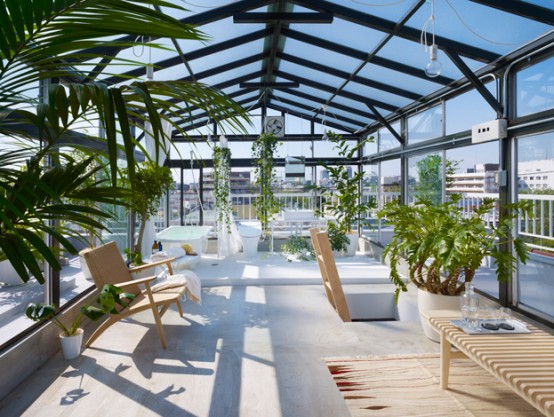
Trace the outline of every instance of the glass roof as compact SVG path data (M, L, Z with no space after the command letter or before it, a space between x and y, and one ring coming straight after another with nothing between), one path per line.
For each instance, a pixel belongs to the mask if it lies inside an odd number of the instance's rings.
M221 89L247 108L262 107L322 123L324 105L327 110L326 124L351 133L363 133L364 128L376 129L383 125L383 120L394 120L399 114L427 105L435 99L465 86L489 73L500 74L507 65L534 49L538 49L552 43L554 19L554 0L531 0L512 2L484 0L309 0L281 1L255 0L171 0L189 11L171 11L173 17L196 26L210 38L206 41L158 39L152 41L165 46L165 50L145 47L143 51L129 49L117 51L118 57L136 61L153 62L156 67L155 76L156 80L194 79ZM109 65L99 77L109 83L129 81L108 74L144 77L145 69L120 64ZM443 67L437 78L428 78L423 71L430 59L429 47L434 39L438 49L438 59ZM207 116L199 111L192 111L196 118L182 127L193 130L207 121ZM244 87L244 82L259 83L259 88ZM474 73L478 78L468 77L467 73ZM420 41L427 40L427 49Z

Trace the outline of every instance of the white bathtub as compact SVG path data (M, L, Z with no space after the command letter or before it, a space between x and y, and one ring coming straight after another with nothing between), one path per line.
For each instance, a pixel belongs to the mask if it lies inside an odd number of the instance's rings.
M189 243L199 255L206 252L208 244L208 236L213 226L171 226L168 228L163 230L156 235L158 241L161 241L164 249L177 246L180 246L185 243Z

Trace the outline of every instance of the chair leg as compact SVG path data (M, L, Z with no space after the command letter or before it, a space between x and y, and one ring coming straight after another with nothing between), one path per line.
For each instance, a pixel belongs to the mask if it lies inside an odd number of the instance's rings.
M185 317L184 316L182 308L180 301L181 300L176 300L175 304L177 305L178 310L181 317Z
M163 348L165 349L167 348L167 344L166 339L159 312L157 306L153 303L152 308L154 318L158 332L161 342Z

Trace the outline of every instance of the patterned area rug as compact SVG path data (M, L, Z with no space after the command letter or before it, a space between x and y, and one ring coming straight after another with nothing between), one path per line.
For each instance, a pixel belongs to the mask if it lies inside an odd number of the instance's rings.
M375 356L364 358L348 358L324 359L339 389L344 397L352 416L393 417L405 417L410 416L431 417L541 417L541 413L480 367L470 360L451 360L449 390L442 390L439 385L440 377L440 362L438 354L404 356Z

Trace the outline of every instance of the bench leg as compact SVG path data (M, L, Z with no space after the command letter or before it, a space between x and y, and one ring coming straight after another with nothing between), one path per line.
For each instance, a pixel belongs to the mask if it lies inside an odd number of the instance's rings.
M448 389L448 385L449 371L451 355L451 344L446 338L446 334L443 329L440 333L440 346L441 350L440 355L440 384L442 389Z

